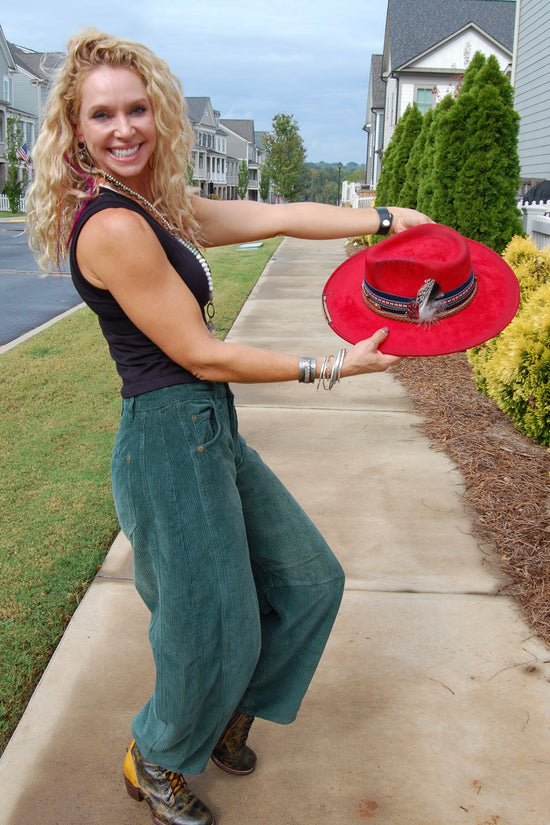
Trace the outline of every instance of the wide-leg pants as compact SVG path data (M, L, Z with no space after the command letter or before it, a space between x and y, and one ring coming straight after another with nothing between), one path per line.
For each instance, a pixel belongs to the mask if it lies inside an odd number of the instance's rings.
M143 757L163 768L189 774L200 774L234 709L280 723L292 723L315 670L338 611L343 589L343 571L322 536L287 490L238 433L233 397L228 385L202 382L161 389L125 400L112 458L113 493L120 525L134 547L135 585L151 613L149 636L157 672L153 695L133 720L132 731Z

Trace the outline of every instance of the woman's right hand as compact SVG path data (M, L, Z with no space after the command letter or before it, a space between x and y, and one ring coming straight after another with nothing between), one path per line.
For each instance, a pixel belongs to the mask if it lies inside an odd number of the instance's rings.
M386 339L388 335L388 328L383 328L378 330L369 338L359 342L347 351L342 370L342 377L375 372L383 372L400 360L399 356L384 354L379 351L379 347Z

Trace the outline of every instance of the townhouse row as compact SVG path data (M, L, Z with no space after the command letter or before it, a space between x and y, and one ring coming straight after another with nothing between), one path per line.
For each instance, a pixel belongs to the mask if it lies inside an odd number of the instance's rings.
M260 188L261 168L264 162L263 133L255 131L253 119L222 119L219 111L214 110L209 97L187 97L186 102L188 115L195 135L195 145L192 151L191 170L194 182L203 196L224 199L236 199L239 169L244 159L248 168L249 183L246 197L250 200L260 200ZM9 120L16 117L18 124L18 146L22 150L21 168L27 155L32 160L32 152L43 116L53 73L65 55L58 52L42 53L7 42L0 25L0 194L7 177L6 140ZM29 168L32 176L32 161Z

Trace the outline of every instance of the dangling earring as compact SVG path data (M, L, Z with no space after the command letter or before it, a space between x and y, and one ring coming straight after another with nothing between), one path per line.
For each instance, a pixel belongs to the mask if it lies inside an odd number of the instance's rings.
M81 184L83 180L88 180L93 172L94 168L94 163L90 155L85 142L78 140L76 149L72 153L70 158L65 157L68 167L70 176L74 183Z
M83 170L86 165L89 169L85 170L87 174L91 173L94 167L94 163L87 147L85 141L78 140L77 143L78 158Z

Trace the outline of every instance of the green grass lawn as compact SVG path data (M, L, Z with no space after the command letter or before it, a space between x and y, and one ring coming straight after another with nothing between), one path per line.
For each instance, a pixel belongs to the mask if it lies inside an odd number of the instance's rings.
M118 530L110 489L109 460L120 411L120 382L94 315L84 307L0 356L0 451L2 475L0 490L0 751L3 750L71 616L101 564ZM214 278L217 336L223 339L260 274L279 243L281 238L265 241L260 249L241 251L236 247L217 248L206 252Z

